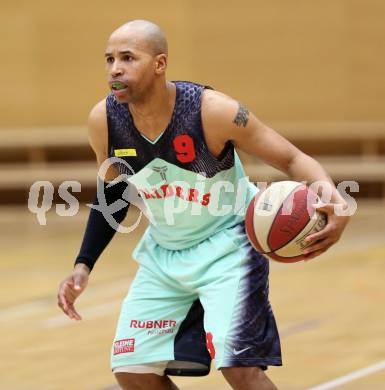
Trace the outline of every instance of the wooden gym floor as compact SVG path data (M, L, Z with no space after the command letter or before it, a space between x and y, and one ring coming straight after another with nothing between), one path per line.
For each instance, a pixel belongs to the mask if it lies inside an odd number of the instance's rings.
M1 208L0 233L0 280L2 293L0 297L0 390L116 390L114 379L109 369L109 353L121 300L125 295L136 270L136 265L130 256L134 245L144 228L144 223L130 235L118 234L105 252L92 274L88 288L79 299L78 309L85 319L77 324L68 320L55 304L58 283L71 271L73 260L78 250L87 215L87 209L82 206L80 213L73 217L58 217L53 211L47 214L47 227L39 226L34 215L24 208ZM283 367L269 369L268 373L279 389L288 390L308 389L346 375L346 383L337 388L344 390L358 390L385 389L385 369L381 365L374 373L359 372L360 378L354 379L355 372L385 360L385 203L359 203L358 211L340 242L321 257L311 262L288 265L272 263L270 284L271 300L281 334L284 363ZM230 389L213 365L211 375L201 378L173 378L182 390ZM317 389L336 388L332 384Z

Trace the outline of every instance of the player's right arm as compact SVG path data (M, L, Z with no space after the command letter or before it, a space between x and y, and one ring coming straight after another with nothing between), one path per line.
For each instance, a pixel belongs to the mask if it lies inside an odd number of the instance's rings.
M74 268L71 274L62 281L59 287L58 296L58 305L63 311L67 315L72 319L81 320L81 317L74 307L74 303L77 298L84 290L88 283L89 275L95 263L102 252L111 240L115 233L115 229L110 226L100 211L91 208L88 222L79 254L76 259ZM88 120L88 136L90 144L95 154L97 163L98 170L103 163L108 157L108 132L105 99L96 105L91 111ZM108 204L112 203L116 200L121 198L122 193L124 189L124 183L119 183L110 188L106 188L107 183L119 176L118 170L110 165L107 171L103 178L98 178L99 185L103 185L105 197ZM114 214L115 219L120 223L126 215L128 206ZM97 204L97 196L93 204Z

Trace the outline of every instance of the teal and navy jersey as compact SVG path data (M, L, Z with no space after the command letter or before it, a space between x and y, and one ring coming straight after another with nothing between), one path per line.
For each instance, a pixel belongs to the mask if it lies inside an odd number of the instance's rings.
M218 231L243 221L246 207L257 190L247 179L238 156L231 142L227 143L220 156L216 157L208 149L203 132L201 114L201 99L205 86L185 81L177 81L175 105L171 120L162 134L153 142L140 133L136 127L128 105L119 103L112 93L106 99L108 130L109 157L119 157L123 161L114 163L120 173L127 175L145 203L150 220L149 232L157 243L167 249L183 249L202 241Z

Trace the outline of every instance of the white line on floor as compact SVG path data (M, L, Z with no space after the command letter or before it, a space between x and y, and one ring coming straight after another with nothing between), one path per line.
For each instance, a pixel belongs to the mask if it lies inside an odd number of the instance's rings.
M320 326L322 321L319 319L310 319L312 320L304 321L304 322L289 326L279 331L281 337L286 337L297 334L302 333L306 331L312 330Z
M4 309L0 310L0 322L14 320L24 317L24 316L35 315L45 311L49 305L49 302L46 300L39 300L39 301L28 303L20 304Z
M340 377L333 380L317 386L309 388L308 390L325 390L332 389L344 384L355 380L369 375L381 370L385 369L385 360L384 360L377 363L359 370L350 373Z
M88 320L105 316L105 315L116 311L120 308L122 301L121 299L84 309L80 310L80 312L84 320ZM42 325L47 328L54 328L71 325L75 323L75 321L70 319L64 314L59 315L55 316L43 321Z
M0 310L0 323L19 319L43 313L48 310L52 310L52 308L57 308L56 301L56 291L52 291L52 296L48 297L40 298L32 302L17 304ZM99 297L102 298L108 297L108 295L114 295L119 294L123 296L127 291L132 281L131 276L120 280L110 281L106 283L102 283L88 287L80 298L81 303L82 305L95 303Z

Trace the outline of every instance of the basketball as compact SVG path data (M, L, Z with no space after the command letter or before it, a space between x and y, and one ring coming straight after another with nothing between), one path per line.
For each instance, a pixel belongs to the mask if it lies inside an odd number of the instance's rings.
M304 259L303 249L310 244L304 240L308 235L321 230L326 224L326 215L317 211L312 205L318 202L318 195L303 183L292 181L282 181L273 183L257 193L250 203L247 209L245 221L246 233L253 247L258 251L279 262L290 263L300 261Z

